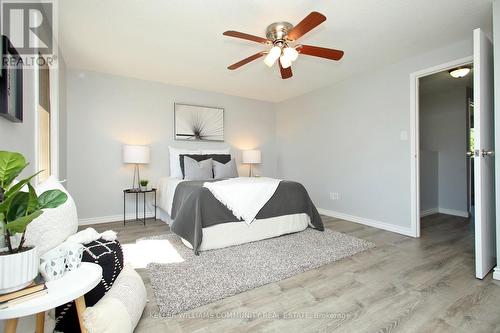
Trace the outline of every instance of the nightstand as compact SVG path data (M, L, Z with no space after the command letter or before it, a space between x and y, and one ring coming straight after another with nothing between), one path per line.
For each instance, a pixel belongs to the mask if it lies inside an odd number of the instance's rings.
M140 189L127 189L123 190L123 222L125 227L126 221L126 194L135 194L135 214L136 216L135 221L142 221L145 227L146 223L146 196L149 192L154 194L154 218L156 221L157 194L156 196L157 191L154 187L153 188L144 190ZM140 219L138 214L139 196L141 193L143 196L143 219Z
M85 310L85 302L84 295L98 285L102 277L102 268L96 264L84 262L80 267L72 271L67 272L59 279L46 282L48 292L47 294L10 307L0 310L0 320L5 320L5 333L12 333L16 332L18 318L36 314L36 333L43 333L44 329L45 312L70 301L75 300L77 314L80 325L81 331L86 333L87 331L83 324L83 314Z

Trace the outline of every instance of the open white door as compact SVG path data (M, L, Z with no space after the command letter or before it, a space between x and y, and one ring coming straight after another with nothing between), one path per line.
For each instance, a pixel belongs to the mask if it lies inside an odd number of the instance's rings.
M474 158L475 202L475 248L476 278L483 279L496 264L495 223L494 164L494 153L493 92L493 48L492 43L480 29L475 29L474 34L474 125L475 146Z

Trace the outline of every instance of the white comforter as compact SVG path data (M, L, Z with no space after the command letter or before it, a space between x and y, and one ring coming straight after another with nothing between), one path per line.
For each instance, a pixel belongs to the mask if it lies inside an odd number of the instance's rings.
M242 219L248 224L252 223L258 213L274 194L281 180L271 178L261 177L255 178L242 177L238 178L233 178L221 181L204 183L204 187L210 190L214 197L227 207L238 219Z

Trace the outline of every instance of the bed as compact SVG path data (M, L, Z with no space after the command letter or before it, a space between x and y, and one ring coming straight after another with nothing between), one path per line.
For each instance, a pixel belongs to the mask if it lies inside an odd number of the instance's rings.
M239 218L219 200L214 195L208 188L204 186L208 182L216 182L221 180L199 181L185 181L178 177L167 177L161 179L159 183L159 205L161 218L170 224L171 231L179 235L185 245L193 249L196 254L202 251L226 247L302 231L309 227L322 231L324 230L320 215L311 200L306 190L300 183L289 181L280 181L271 197L259 211L251 223Z

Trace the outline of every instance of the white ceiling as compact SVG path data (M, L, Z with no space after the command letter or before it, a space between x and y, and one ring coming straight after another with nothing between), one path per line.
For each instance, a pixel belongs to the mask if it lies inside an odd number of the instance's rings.
M473 28L480 27L491 32L491 0L272 0L90 0L62 0L60 4L60 43L64 57L69 67L96 71L161 82L263 100L276 102L308 92L344 79L351 75L400 60L404 58L471 37ZM276 67L269 69L260 59L235 71L226 70L227 66L261 50L263 45L222 36L224 30L234 30L264 36L266 25L276 21L288 21L295 25L311 11L319 11L327 17L327 21L300 39L302 43L345 50L344 60L337 62L302 55L293 65L294 78L282 80Z

